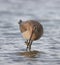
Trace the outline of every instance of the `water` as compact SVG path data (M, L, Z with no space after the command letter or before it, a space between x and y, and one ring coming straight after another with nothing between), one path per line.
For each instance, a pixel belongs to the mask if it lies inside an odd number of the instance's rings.
M0 0L0 65L60 65L60 0ZM18 22L20 19L24 20L35 19L37 20L42 24L44 29L44 33L42 37L40 37L42 38L38 40L34 42L33 41L32 50L36 50L44 52L45 53L41 53L38 57L34 58L30 58L23 56L17 54L18 52L25 51L26 46L24 44L24 39L23 39L21 34L19 30L18 23Z

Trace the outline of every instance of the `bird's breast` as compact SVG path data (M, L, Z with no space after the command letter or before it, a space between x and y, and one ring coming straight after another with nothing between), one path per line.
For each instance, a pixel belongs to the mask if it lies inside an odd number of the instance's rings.
M26 39L30 39L31 33L30 31L26 31L22 33L23 37Z

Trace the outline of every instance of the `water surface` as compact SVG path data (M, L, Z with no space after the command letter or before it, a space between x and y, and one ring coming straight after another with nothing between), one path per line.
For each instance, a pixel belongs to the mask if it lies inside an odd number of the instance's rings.
M60 0L0 0L0 65L60 65ZM42 24L44 29L44 33L42 37L40 37L42 38L38 40L34 42L33 41L32 50L36 50L41 52L45 52L44 53L40 53L39 56L38 56L35 58L30 58L16 54L23 51L25 51L26 46L25 46L23 37L22 36L19 30L18 22L20 19L25 20L33 19L37 20Z

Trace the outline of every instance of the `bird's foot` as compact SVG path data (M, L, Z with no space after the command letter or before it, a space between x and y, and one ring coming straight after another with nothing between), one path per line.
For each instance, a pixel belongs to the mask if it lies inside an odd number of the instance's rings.
M31 44L27 41L25 41L25 44L28 46Z

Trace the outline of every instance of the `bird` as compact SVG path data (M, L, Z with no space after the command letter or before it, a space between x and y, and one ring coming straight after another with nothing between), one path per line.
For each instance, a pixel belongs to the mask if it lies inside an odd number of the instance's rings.
M43 34L43 27L41 23L35 20L27 20L25 21L19 20L18 25L19 23L19 29L22 34L23 38L27 40L25 42L27 46L26 49L27 52L28 50L31 51L31 48L32 42L38 40L40 37L41 39L41 37Z

